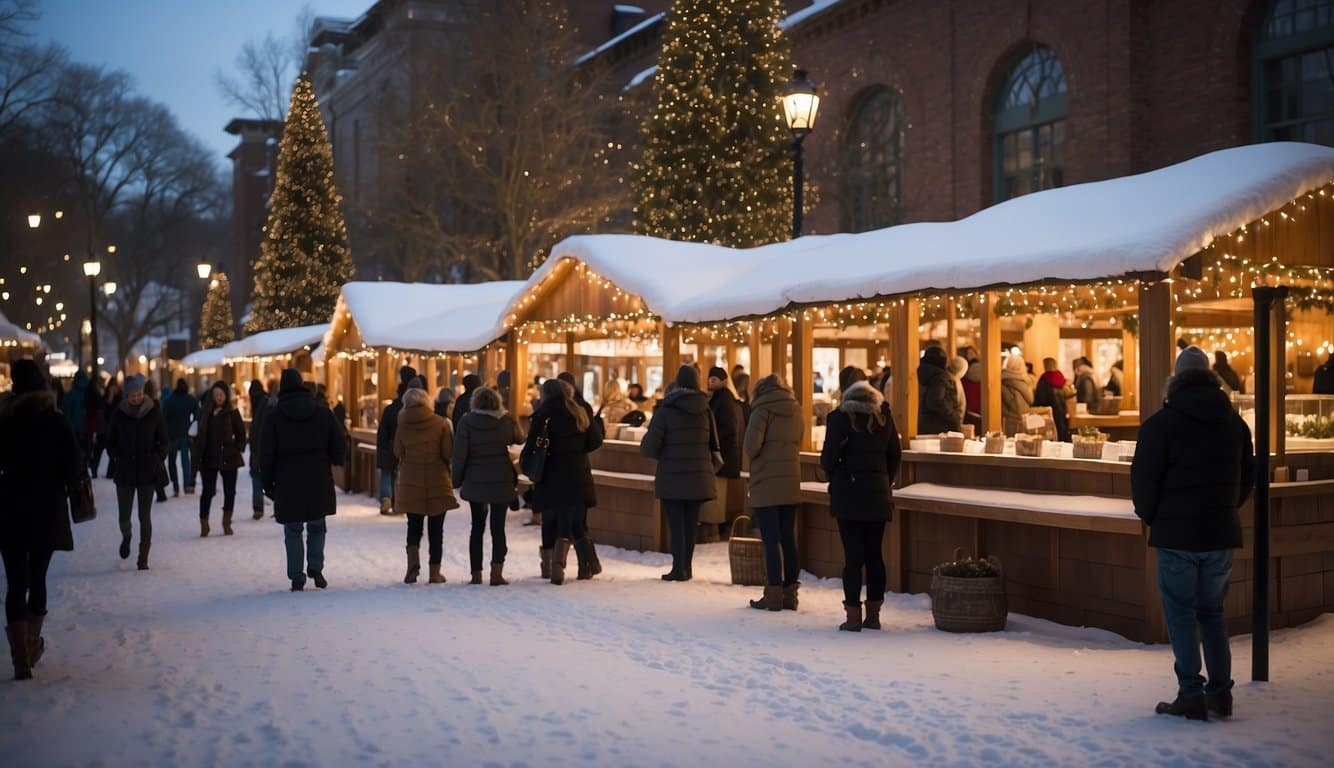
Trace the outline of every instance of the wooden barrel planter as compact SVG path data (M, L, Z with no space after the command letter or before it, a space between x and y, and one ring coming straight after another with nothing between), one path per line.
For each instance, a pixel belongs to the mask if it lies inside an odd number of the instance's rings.
M977 560L963 556L963 550L956 549L954 562L938 565L933 571L930 589L933 619L938 630L952 632L988 632L1004 630L1007 619L1008 610L1003 571L999 559L993 556ZM950 573L970 575L946 575Z

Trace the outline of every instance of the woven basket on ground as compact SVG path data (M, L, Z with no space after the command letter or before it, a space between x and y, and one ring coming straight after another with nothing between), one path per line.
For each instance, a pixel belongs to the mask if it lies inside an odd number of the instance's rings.
M740 515L733 521L731 536L729 542L729 556L732 584L748 586L762 586L767 583L764 553L761 539L737 534L737 526L744 520L748 524L751 518L746 515ZM748 529L743 527L743 532Z
M930 589L933 619L938 630L951 632L987 632L1003 630L1008 616L1008 607L1004 582L1004 574L999 559L991 555L987 559L1001 575L993 577L952 577L933 572ZM955 549L955 561L962 559L963 549Z

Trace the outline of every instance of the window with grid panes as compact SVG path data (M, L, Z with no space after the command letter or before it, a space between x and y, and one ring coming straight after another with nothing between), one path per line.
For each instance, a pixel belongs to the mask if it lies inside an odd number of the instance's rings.
M881 228L898 223L901 219L901 153L903 137L904 115L900 94L890 88L880 87L867 94L858 106L848 127L843 148L843 167L840 174L841 188L841 227L843 231L858 232Z
M1017 62L1005 78L997 95L993 124L995 139L994 159L995 199L999 202L1031 192L1063 185L1066 136L1067 91L1065 75L1059 60L1049 48L1036 46Z
M1256 136L1259 141L1285 140L1334 145L1334 0L1278 0L1270 5L1259 29L1254 49L1254 77L1256 84L1254 104Z

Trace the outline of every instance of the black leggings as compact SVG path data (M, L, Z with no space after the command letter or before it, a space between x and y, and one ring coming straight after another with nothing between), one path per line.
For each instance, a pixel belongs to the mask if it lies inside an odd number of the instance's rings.
M151 508L154 501L155 488L149 484L137 488L133 486L116 486L119 515L119 525L123 536L127 541L132 535L132 516L136 494L138 501L138 517L140 525L140 539L143 544L151 543L152 532Z
M471 566L472 571L482 571L483 547L483 538L489 516L492 538L492 556L490 561L492 565L503 564L507 553L507 542L505 528L508 507L508 503L496 503L470 502L472 524L469 543Z
M10 624L45 615L47 611L46 575L53 554L51 550L36 551L7 548L0 552L5 570L7 585L5 608L6 621Z
M585 538L587 534L586 523L587 507L583 505L567 505L542 509L542 549L553 549L557 538L563 538L575 541Z
M206 520L210 514L210 504L216 494L217 480L220 473L222 477L224 498L222 508L224 512L234 511L237 477L237 469L200 469L203 482L203 490L200 500L199 517Z
M882 521L856 521L839 519L837 524L844 551L845 563L843 570L843 582L846 605L859 604L861 599L862 569L866 569L866 601L883 601L886 584L886 565L883 558L882 543L886 523Z
M660 504L668 523L671 555L673 560L672 572L679 574L690 574L692 570L693 556L701 508L704 502L697 500L676 500L662 499Z
M428 564L435 565L442 563L443 549L443 527L446 512L433 516L407 514L407 547L419 547L423 534L424 524L427 531L428 539Z

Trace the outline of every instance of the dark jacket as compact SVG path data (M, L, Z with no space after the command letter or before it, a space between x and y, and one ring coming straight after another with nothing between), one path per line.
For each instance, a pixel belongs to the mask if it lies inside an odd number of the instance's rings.
M709 398L702 390L679 387L668 393L656 410L641 444L641 455L657 460L655 475L655 498L662 499L706 501L717 498L712 453L719 449L717 432L709 406Z
M743 448L749 459L748 497L752 508L759 508L797 504L801 502L799 451L805 428L799 406L790 390L768 384L772 379L764 379L759 383L753 402L753 412L746 426Z
M582 505L588 507L596 506L596 496L588 454L602 445L602 434L591 424L584 432L579 432L574 418L560 402L542 402L531 419L525 450L537 450L535 443L546 425L550 443L542 477L533 487L533 509L539 512L558 507Z
M261 474L265 494L274 500L275 518L280 523L311 522L336 513L336 498L331 466L343 466L346 450L345 438L330 409L317 402L309 391L302 388L280 392L277 404L265 420L261 442Z
M838 409L829 413L820 462L828 477L831 513L837 519L857 521L889 521L892 516L892 485L901 461L901 445L898 432L888 406L878 392L859 381L845 393ZM873 422L875 413L883 415L886 424L860 428L854 426L854 414L863 424ZM859 397L862 388L876 397Z
M1131 472L1132 492L1135 512L1150 528L1149 546L1199 552L1243 547L1239 507L1250 495L1254 485L1253 452L1250 429L1232 407L1216 376L1210 371L1193 370L1174 377L1169 384L1168 395L1163 408L1148 418L1140 428Z
M1087 405L1091 408L1095 407L1101 398L1101 391L1094 377L1092 369L1086 366L1081 366L1075 377L1076 401Z
M744 433L744 420L741 405L729 390L724 387L712 392L710 398L709 407L714 419L719 448L724 462L722 468L716 473L718 477L729 478L739 478L741 470L741 444Z
M1070 433L1067 403L1063 387L1055 387L1049 373L1058 373L1053 371L1046 373L1040 378L1036 387L1033 399L1033 406L1046 406L1051 408L1058 440L1067 443L1070 439Z
M174 391L161 402L166 429L169 439L173 441L187 438L190 422L199 418L199 403L197 399L187 393L179 393Z
M1313 389L1313 394L1334 394L1334 357L1322 365L1317 368L1314 374Z
M211 470L236 469L244 465L243 453L246 443L245 426L239 412L230 403L219 407L211 404L204 411L199 421L199 428L192 445L191 466Z
M103 433L107 426L106 414L107 410L107 402L104 393L99 384L90 382L85 392L84 411L84 433L90 435Z
M961 431L960 406L958 402L958 390L953 379L944 368L923 362L917 369L919 388L918 421L917 430L919 434L935 434L952 431Z
M396 397L383 411L377 430L377 449L376 460L378 469L390 472L396 471L399 464L393 449L399 414L402 409L402 402L401 397Z
M492 504L508 503L516 497L515 489L517 473L508 451L510 445L524 443L524 436L513 417L506 411L482 411L470 410L456 427L454 435L454 454L451 467L454 486L459 489L460 496L467 501Z
M474 391L481 386L481 384L468 388L465 383L465 391L457 397L453 405L452 418L452 422L456 425L462 420L463 416L471 410L471 401Z
M146 396L138 410L131 406L128 399L122 399L117 407L112 410L106 438L106 450L115 460L113 480L117 486L139 487L164 485L168 482L165 462L168 446L168 441L161 408Z
M71 426L56 409L54 395L41 391L18 395L6 394L0 401L0 500L0 548L39 552L74 549L67 500L66 485L87 473Z
M261 471L260 463L257 459L262 453L263 424L279 402L276 396L271 397L266 394L258 402L252 404L252 417L249 435L250 471L252 475L259 475ZM343 421L336 415L338 410L334 409L335 419L341 428Z
M59 407L74 430L76 434L83 434L85 430L85 403L87 395L88 375L82 371L78 371L74 377L71 388L60 400Z
M1214 362L1212 369L1219 377L1223 383L1231 392L1244 393L1244 386L1240 378L1234 369L1226 362Z

